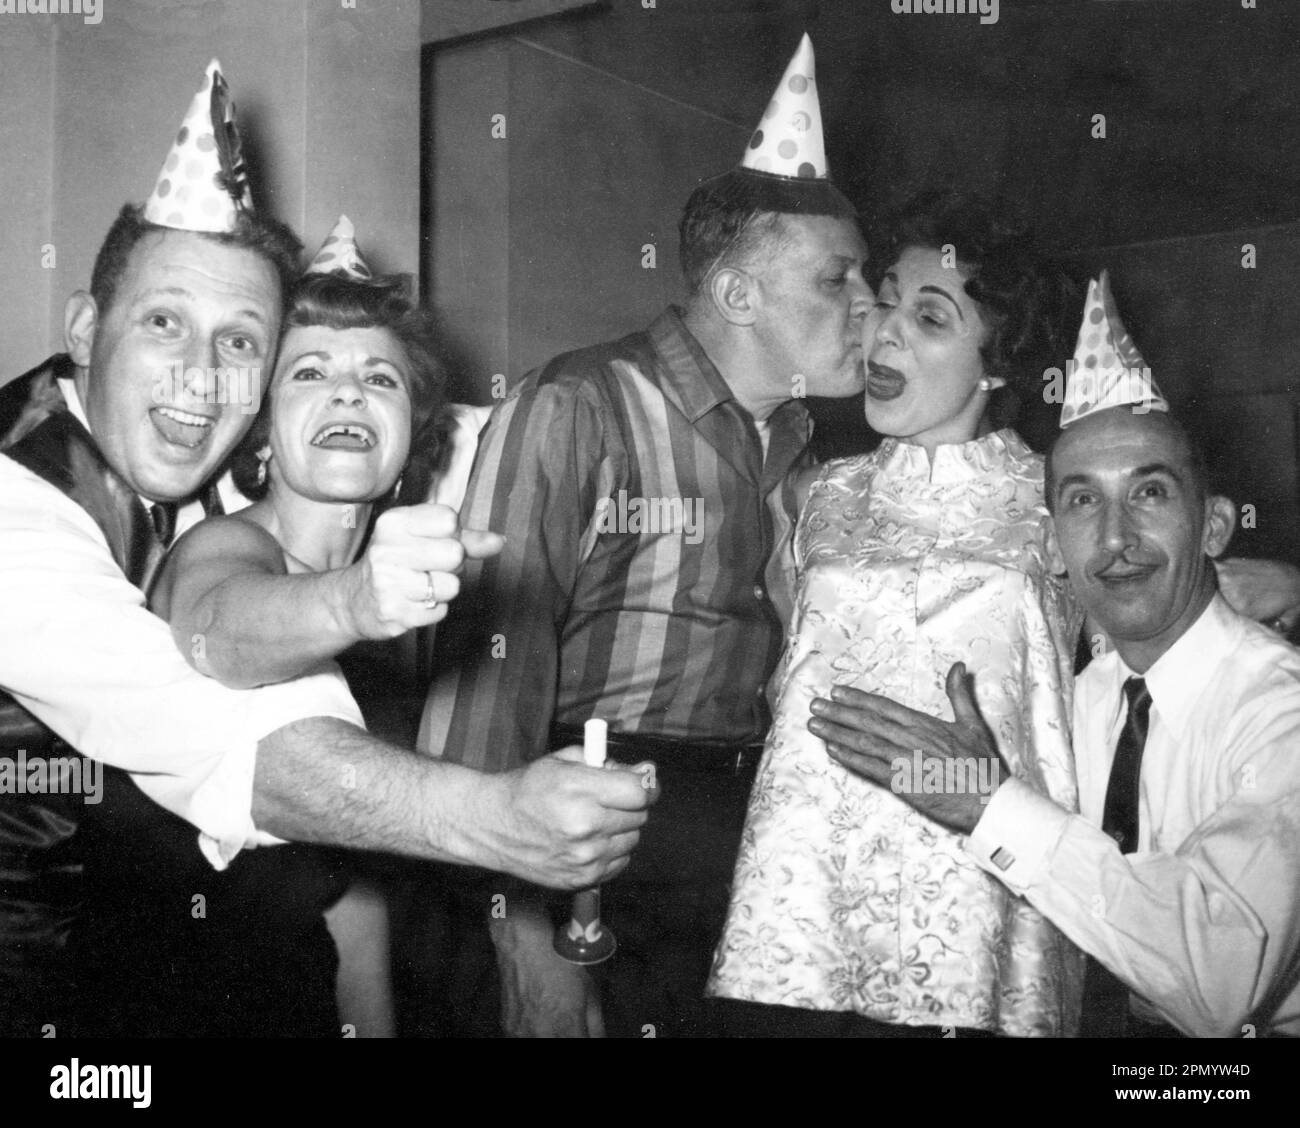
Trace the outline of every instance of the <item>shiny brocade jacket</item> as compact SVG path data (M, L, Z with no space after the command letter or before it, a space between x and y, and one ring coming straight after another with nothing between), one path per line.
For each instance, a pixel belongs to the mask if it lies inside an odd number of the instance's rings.
M810 702L837 683L884 695L912 708L951 721L944 680L952 663L963 661L974 676L975 696L1011 772L1071 811L1078 808L1070 733L1073 643L1079 625L1065 586L1049 573L1044 549L1043 461L1013 432L1005 429L967 443L940 445L932 465L923 447L887 439L870 455L827 463L811 489L795 535L799 595L782 666L776 716L750 801L728 915L710 986L711 994L814 1010L851 1011L883 1023L974 1028L1014 1036L1069 1035L1075 1025L1081 967L1078 952L1041 914L980 869L964 850L962 839L915 811L902 798L838 765L807 727ZM918 791L930 786L914 760L894 765L895 779L911 771ZM974 789L989 781L966 777L951 785Z

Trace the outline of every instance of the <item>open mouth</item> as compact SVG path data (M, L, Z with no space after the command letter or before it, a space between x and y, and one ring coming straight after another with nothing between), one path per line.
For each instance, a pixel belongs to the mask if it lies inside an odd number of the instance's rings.
M150 409L150 415L155 428L165 440L175 445L193 449L203 444L211 434L216 422L214 418L168 406L161 406Z
M374 431L367 426L355 423L334 423L322 428L311 441L311 445L328 449L363 451L373 448L377 443L377 437Z
M874 400L892 400L902 395L906 389L906 378L898 370L872 362L867 363L866 393Z

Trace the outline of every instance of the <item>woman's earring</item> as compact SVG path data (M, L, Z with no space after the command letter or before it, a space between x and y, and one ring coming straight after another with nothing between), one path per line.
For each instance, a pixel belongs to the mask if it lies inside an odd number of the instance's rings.
M260 453L257 455L258 465L256 475L256 481L258 486L262 486L266 483L267 475L267 467L270 457L269 452L265 454Z
M393 497L395 501L400 496L403 478L400 475L393 489Z
M986 392L991 391L993 386L992 380L987 377L982 377L978 382L979 390Z

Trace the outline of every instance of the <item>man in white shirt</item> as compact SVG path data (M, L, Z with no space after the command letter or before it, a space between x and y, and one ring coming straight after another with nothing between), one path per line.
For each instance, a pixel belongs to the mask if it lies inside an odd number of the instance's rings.
M9 781L29 750L61 758L71 750L128 773L148 798L192 824L209 863L221 870L245 847L279 842L330 843L487 867L560 889L606 881L625 866L653 795L634 771L588 769L566 752L502 775L487 775L383 744L363 731L355 704L333 665L295 683L237 692L195 673L177 650L167 624L146 611L143 587L162 552L145 505L181 503L180 528L201 517L211 479L253 419L236 397L221 394L212 374L221 367L272 369L285 289L296 273L296 241L286 229L246 213L222 236L152 223L128 207L101 251L91 289L70 298L65 321L69 352L0 390L0 637L0 750ZM83 797L20 793L5 785L0 799L0 1033L38 1035L62 1015L57 994L68 985L59 957L77 901L76 859L67 855ZM414 576L413 589L451 599L463 559L496 551L495 537L458 532L455 511L430 504L411 508L392 560ZM182 385L158 380L173 370L197 374ZM250 937L267 922L248 919Z
M1084 418L1064 431L1049 459L1048 496L1060 558L1083 605L1115 647L1092 662L1077 681L1073 733L1082 813L1064 811L1020 780L1004 778L988 793L896 791L935 821L969 834L966 847L983 868L1038 908L1095 960L1084 999L1084 1032L1136 1035L1170 1033L1223 1037L1300 1035L1300 651L1230 609L1217 592L1212 558L1225 549L1235 513L1228 499L1209 495L1203 466L1184 430L1166 414L1117 407ZM953 723L915 713L882 698L841 688L814 702L811 726L839 762L885 787L897 778L891 765L920 749L924 760L958 780L997 754L996 742L978 713L961 663L948 672ZM1092 990L1108 973L1120 983L1119 1006L1107 1014L1105 990Z

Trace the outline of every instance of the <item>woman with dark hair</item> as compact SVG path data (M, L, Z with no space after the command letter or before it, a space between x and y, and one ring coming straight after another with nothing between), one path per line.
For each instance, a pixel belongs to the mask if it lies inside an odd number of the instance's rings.
M1069 724L1072 662L1078 625L1063 584L1049 573L1044 546L1043 462L1014 431L993 424L994 397L1033 395L1073 313L1067 282L1037 261L1024 234L1000 223L974 202L933 194L915 200L893 226L874 311L863 329L868 365L865 417L885 439L872 454L829 462L812 472L794 541L799 578L795 613L781 670L775 720L751 798L725 931L716 956L710 993L732 999L723 1009L734 1033L890 1035L962 1032L1045 1037L1073 1031L1081 966L1074 948L1024 900L1012 896L967 858L958 836L919 815L898 797L839 766L808 728L810 700L838 684L878 693L946 719L952 716L943 675L959 659L976 672L975 694L1013 772L1070 809L1076 802ZM982 787L981 779L912 780L917 764L895 764L895 790L933 786Z
M390 568L389 522L409 522L408 511L375 519L399 500L423 501L447 446L450 418L443 401L443 377L434 353L430 317L411 303L401 278L370 278L366 273L307 273L293 291L275 371L257 420L232 461L234 481L255 503L233 515L207 518L176 543L152 596L151 607L170 622L178 644L197 670L235 687L248 687L289 680L362 640L383 640L441 620L454 590L439 590L431 576L423 587L408 568Z
M196 669L234 688L290 681L360 642L386 640L441 619L455 591L404 564L403 542L419 531L420 509L393 509L398 502L423 503L450 450L451 415L443 400L443 373L435 356L431 317L413 304L403 278L373 276L355 248L350 223L343 219L290 295L275 371L254 425L231 461L235 484L254 504L230 516L208 517L175 543L151 596L151 609L169 621L178 646ZM339 953L337 992L341 1018L364 1036L388 1036L394 1027L388 969L387 879L337 859L335 901L325 916ZM370 727L393 739L413 741L393 701L397 662L373 648L344 667ZM358 872L342 897L346 869Z

